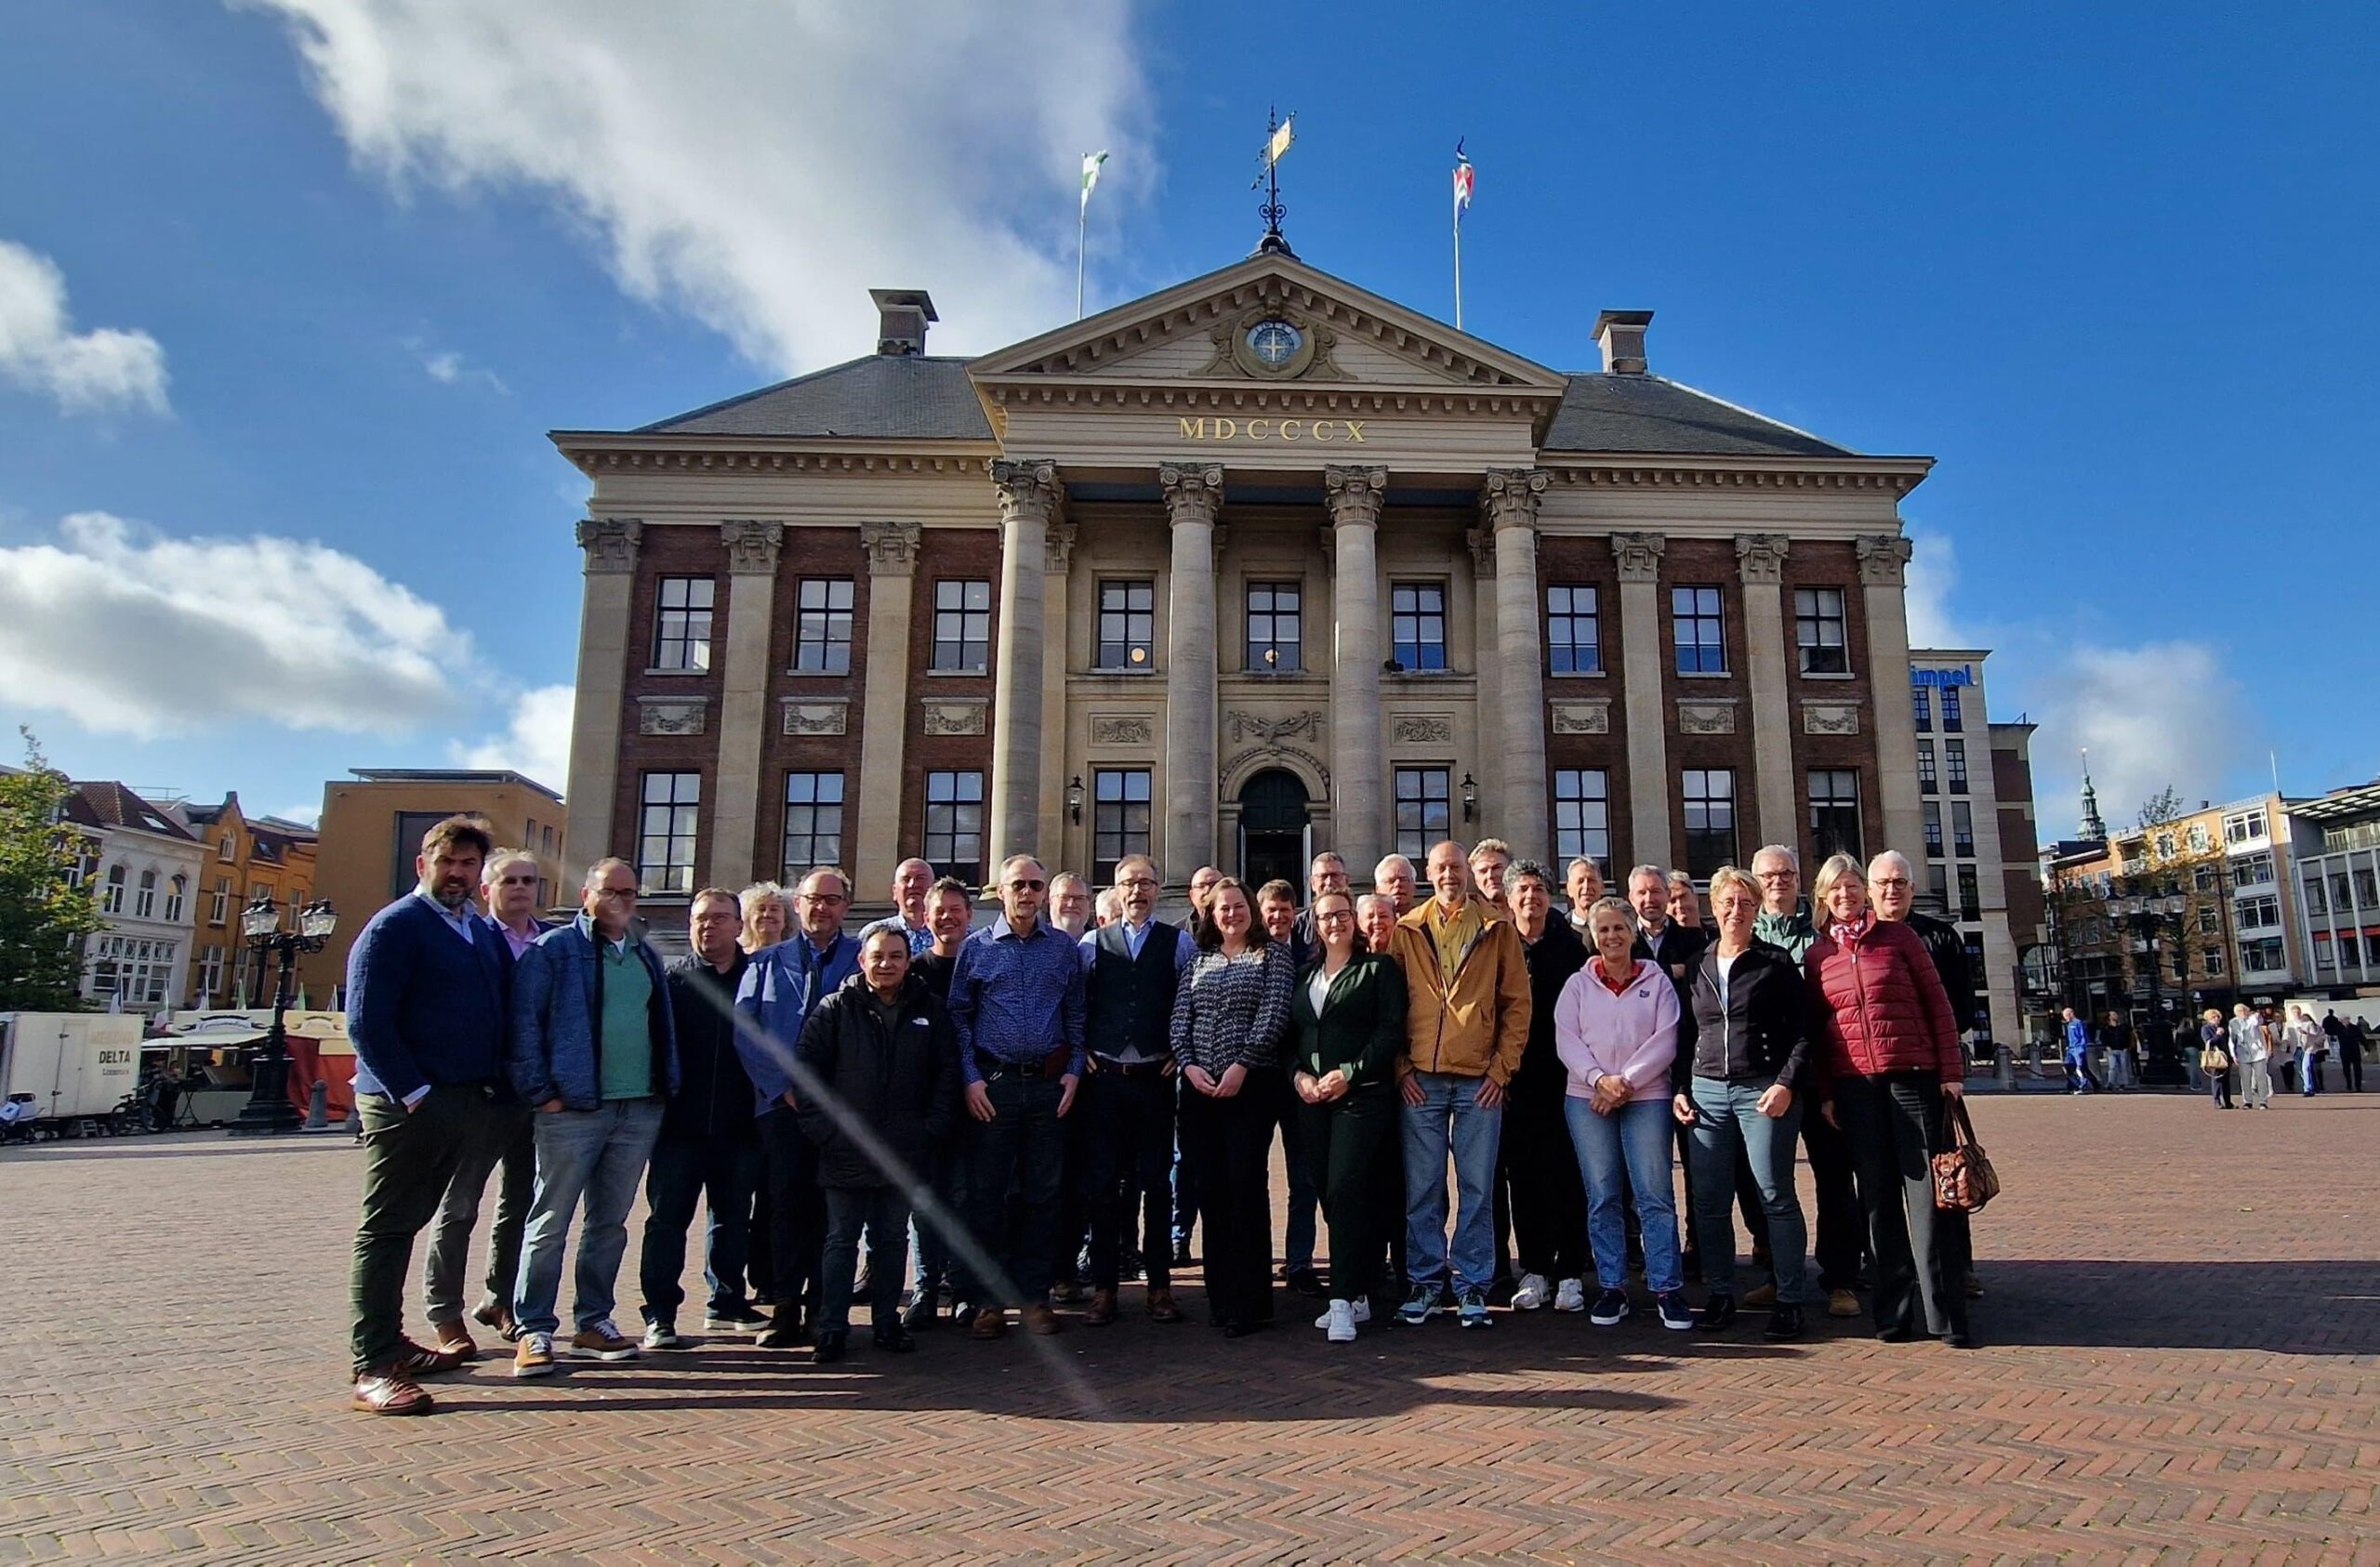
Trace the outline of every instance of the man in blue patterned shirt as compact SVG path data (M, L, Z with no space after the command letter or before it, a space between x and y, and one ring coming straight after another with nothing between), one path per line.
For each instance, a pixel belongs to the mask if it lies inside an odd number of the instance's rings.
M1075 942L1041 919L1048 877L1037 859L1021 854L1002 863L997 888L1004 917L966 939L953 966L948 1007L958 1038L969 1120L965 1162L971 1228L979 1245L998 1259L1006 1274L1004 1291L966 1272L958 1292L980 1307L971 1328L973 1337L990 1339L1006 1333L1006 1306L1019 1305L1027 1326L1038 1335L1060 1331L1047 1300L1053 1272L1064 1145L1061 1119L1068 1113L1084 1069L1085 986ZM1007 1197L1012 1183L1018 1191L1019 1233L1009 1233Z
M913 961L933 948L933 939L929 915L929 893L936 879L934 868L923 859L913 858L902 861L894 874L892 891L896 912L870 923L857 934L861 944L878 928L892 928L906 936Z

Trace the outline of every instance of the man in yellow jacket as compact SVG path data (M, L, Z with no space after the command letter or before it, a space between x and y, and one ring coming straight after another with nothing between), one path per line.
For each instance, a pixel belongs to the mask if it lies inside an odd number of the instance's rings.
M1432 899L1399 920L1392 945L1409 992L1406 1049L1396 1063L1401 1090L1408 1236L1408 1297L1398 1315L1408 1324L1422 1325L1438 1306L1451 1263L1458 1323L1466 1329L1491 1326L1486 1295L1494 1267L1492 1191L1506 1086L1521 1060L1531 1021L1531 995L1522 943L1511 921L1474 895L1463 846L1448 840L1430 849L1426 863ZM1445 1172L1450 1150L1456 1169L1457 1213L1449 1256Z

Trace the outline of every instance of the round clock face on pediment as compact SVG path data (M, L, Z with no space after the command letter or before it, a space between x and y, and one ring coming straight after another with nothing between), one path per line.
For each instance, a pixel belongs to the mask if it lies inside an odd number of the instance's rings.
M1276 371L1286 370L1297 361L1306 345L1305 335L1297 325L1278 318L1268 318L1254 324L1246 334L1246 343L1250 353L1258 363L1267 369Z

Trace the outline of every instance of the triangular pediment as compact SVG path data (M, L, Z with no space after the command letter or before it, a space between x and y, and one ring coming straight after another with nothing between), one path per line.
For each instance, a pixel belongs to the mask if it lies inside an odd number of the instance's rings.
M1561 375L1285 256L1267 253L973 360L968 373L977 384L1059 379L1173 385L1240 384L1448 389L1559 397L1567 382ZM1250 334L1276 321L1292 329L1267 339L1271 361L1250 345Z

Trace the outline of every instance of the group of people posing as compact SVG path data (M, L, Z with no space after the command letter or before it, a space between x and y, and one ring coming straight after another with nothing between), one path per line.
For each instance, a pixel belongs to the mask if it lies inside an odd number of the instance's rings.
M1494 839L1382 860L1360 895L1337 854L1316 856L1304 892L1197 871L1184 925L1159 918L1157 865L1129 855L1103 890L1020 854L998 867L996 917L974 928L975 889L912 859L895 872L894 915L852 933L844 873L693 896L686 955L666 965L641 934L634 867L611 858L589 868L577 917L554 927L536 918L534 861L496 849L484 823L455 817L424 837L417 890L379 911L350 953L348 1000L367 1171L351 1273L354 1407L380 1415L428 1413L421 1379L477 1356L464 1306L467 1252L489 1179L501 1171L485 1292L467 1315L513 1343L515 1376L546 1376L562 1354L616 1361L678 1346L687 1230L706 1203L704 1330L842 1359L864 1246L874 1348L896 1354L947 1320L977 1338L1062 1332L1061 1303L1106 1326L1133 1276L1150 1320L1183 1321L1171 1284L1199 1224L1206 1316L1228 1338L1275 1321L1272 1149L1277 1134L1289 1177L1287 1284L1324 1304L1315 1326L1344 1344L1375 1318L1490 1328L1492 1298L1617 1324L1647 1302L1664 1328L1725 1333L1743 1310L1766 1309L1769 1339L1800 1337L1806 1307L1854 1317L1866 1265L1879 1337L1971 1343L1965 1299L1977 1293L1964 1215L1936 1210L1929 1165L1966 1070L1958 1021L1973 1004L1956 929L1914 912L1908 860L1830 858L1805 911L1794 851L1776 845L1710 877L1708 918L1690 878L1639 865L1611 897L1593 860L1570 863L1558 908L1553 872ZM641 1340L617 1329L615 1290L637 1192L646 1193ZM415 1237L434 1225L423 1295L431 1344L404 1335L403 1299ZM1806 1146L1817 1192L1815 1284L1794 1167ZM571 1335L557 1315L563 1247L579 1225ZM1739 1290L1737 1214L1765 1280ZM1316 1209L1327 1227L1327 1286L1316 1260Z

